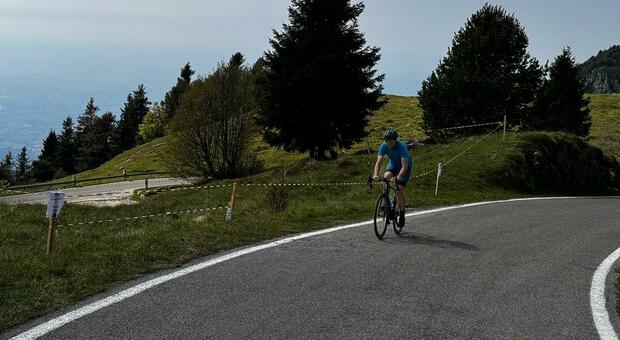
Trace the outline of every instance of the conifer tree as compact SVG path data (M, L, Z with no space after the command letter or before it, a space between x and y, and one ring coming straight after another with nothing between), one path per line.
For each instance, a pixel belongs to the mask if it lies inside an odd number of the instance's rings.
M12 184L14 180L14 171L13 154L9 151L0 163L0 180L4 180L7 184Z
M76 170L76 159L77 147L75 139L75 134L73 126L73 119L68 115L62 124L62 130L58 142L58 150L59 168L61 168L65 174L73 174Z
M117 133L118 139L117 144L121 152L130 149L137 144L139 135L138 136L139 127L150 108L151 103L146 96L144 85L140 84L136 90L129 94L123 108L121 110L121 117L118 123Z
M282 147L288 151L309 151L312 159L324 159L328 157L336 157L338 149L350 147L353 143L362 139L367 134L364 130L371 115L385 104L381 97L383 75L377 75L375 67L380 58L379 47L366 47L366 41L358 26L358 19L365 7L363 3L351 4L351 0L293 0L289 10L289 24L284 24L281 32L274 31L270 41L272 49L264 54L264 66L259 78L257 91L259 108L258 123L263 127L265 140L273 146Z
M165 116L164 118L165 124L169 123L175 115L180 105L182 95L186 92L191 82L191 77L194 75L195 71L191 69L189 61L181 70L180 76L177 80L177 83L166 94L162 106L165 110Z
M19 154L16 159L16 163L15 176L17 181L23 183L27 182L29 180L30 170L30 163L28 159L26 146L23 146Z
M549 78L545 80L535 103L531 114L526 117L523 125L530 129L542 130L561 131L567 132L582 136L587 137L592 123L589 106L589 99L585 98L585 85L580 77L578 67L569 47L563 49L561 54L557 56L552 64L548 69Z
M500 6L485 4L482 9L473 14L454 37L451 48L435 70L422 84L422 88L419 92L420 106L423 110L423 128L427 135L435 136L440 133L435 130L453 126L503 121L503 115L507 115L509 124L517 124L529 104L533 101L542 81L542 70L537 60L527 53L528 39L524 30L514 15L510 15ZM445 135L458 136L464 133L478 133L495 128L486 126L475 129L445 131Z
M53 179L57 168L59 166L58 151L58 139L54 130L50 130L48 135L43 142L43 147L37 160L32 161L32 176L39 181L43 181Z

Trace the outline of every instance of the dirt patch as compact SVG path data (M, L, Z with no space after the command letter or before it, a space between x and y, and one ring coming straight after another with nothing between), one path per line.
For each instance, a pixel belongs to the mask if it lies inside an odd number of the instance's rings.
M100 207L113 207L123 205L130 205L137 204L137 202L131 199L133 194L133 190L126 190L102 195L94 196L89 196L70 198L67 201L70 203Z

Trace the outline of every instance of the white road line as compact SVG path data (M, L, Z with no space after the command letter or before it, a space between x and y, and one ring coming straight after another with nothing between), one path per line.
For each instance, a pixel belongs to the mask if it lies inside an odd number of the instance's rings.
M94 302L48 321L18 335L11 339L34 339L44 335L62 326L113 304L127 299L155 286L231 259L255 252L285 244L295 241L319 235L362 226L374 223L370 220L368 221L320 230L289 237L264 244L240 250L202 262L197 264L144 282L103 299ZM575 199L580 197L544 197L540 198L525 198L482 202L446 207L411 213L405 216L415 216L463 208L492 204L540 200ZM603 296L603 306L605 305ZM615 336L615 332L610 334ZM614 338L604 338L607 339L616 339Z
M595 325L599 335L602 340L617 340L618 338L616 333L610 321L610 319L606 305L606 299L605 289L607 277L614 264L620 257L620 248L619 248L608 256L598 267L593 276L590 293L590 304Z

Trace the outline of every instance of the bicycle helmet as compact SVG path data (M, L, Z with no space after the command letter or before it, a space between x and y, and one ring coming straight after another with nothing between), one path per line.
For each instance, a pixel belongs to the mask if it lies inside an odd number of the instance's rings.
M394 129L389 129L385 131L384 136L384 140L395 140L398 138L398 134L396 130Z

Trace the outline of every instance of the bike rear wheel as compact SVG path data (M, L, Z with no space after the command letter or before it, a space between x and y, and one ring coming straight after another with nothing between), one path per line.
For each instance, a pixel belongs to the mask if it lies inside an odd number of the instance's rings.
M389 221L387 213L384 194L380 194L377 200L374 216L374 229L376 237L381 240L385 234Z
M398 219L400 215L400 210L398 207L398 203L396 199L394 213L395 217L392 222L394 231L397 235L400 235L403 227L399 227L398 223Z

